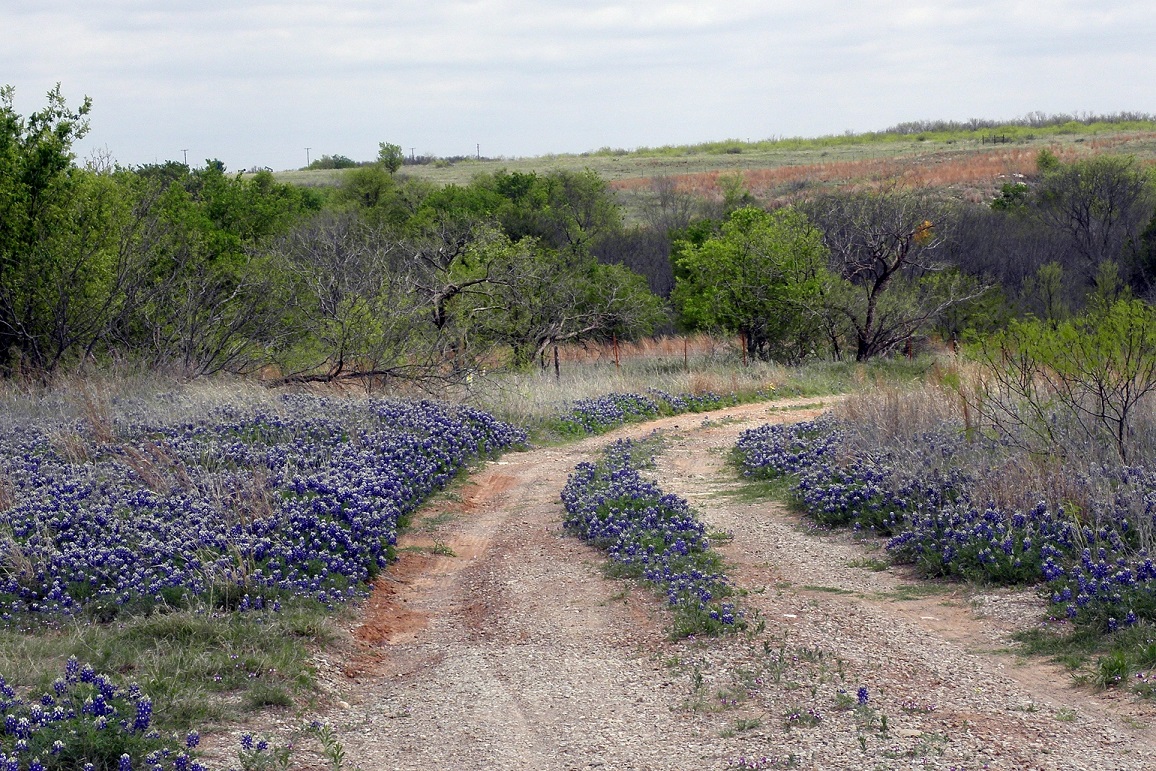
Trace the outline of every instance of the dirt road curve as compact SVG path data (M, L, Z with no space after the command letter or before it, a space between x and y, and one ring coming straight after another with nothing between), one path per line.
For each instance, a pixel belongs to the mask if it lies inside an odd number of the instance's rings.
M411 548L368 602L348 657L320 663L349 764L365 769L714 769L752 765L765 768L1156 769L1155 709L1126 697L1074 689L1063 672L1007 654L1006 632L1036 621L1041 607L1031 594L969 594L958 586L922 584L883 564L877 545L812 530L779 506L744 499L724 461L740 430L769 421L798 420L816 414L799 401L737 407L720 413L664 419L567 446L512 454L490 464L453 494L427 505L404 545ZM645 435L656 428L668 438L654 473L665 489L688 498L712 530L732 531L734 539L723 547L750 617L765 622L761 632L719 640L668 642L664 636L665 610L651 594L602 577L599 554L562 532L558 494L570 471L616 437ZM866 688L867 705L858 705L859 688Z

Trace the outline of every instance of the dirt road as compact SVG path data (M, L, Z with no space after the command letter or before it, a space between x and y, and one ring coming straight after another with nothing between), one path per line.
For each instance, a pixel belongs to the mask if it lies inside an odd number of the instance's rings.
M402 546L409 548L364 608L347 658L320 662L348 765L365 769L670 769L773 768L1156 769L1155 709L1131 697L1073 689L1066 674L1038 661L1019 661L1008 651L1007 632L1037 622L1043 607L1031 593L973 593L958 585L926 584L886 566L878 544L812 529L781 506L745 498L724 458L741 430L770 421L793 421L816 415L815 405L798 400L664 419L569 445L506 455L426 507ZM753 632L724 639L667 641L663 604L646 590L603 577L599 553L562 532L559 492L572 468L617 437L644 435L657 428L667 440L653 473L665 490L685 496L712 530L730 531L734 539L721 547L741 588Z

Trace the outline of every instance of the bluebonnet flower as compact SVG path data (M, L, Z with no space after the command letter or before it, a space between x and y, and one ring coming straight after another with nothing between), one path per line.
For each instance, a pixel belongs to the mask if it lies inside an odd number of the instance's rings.
M639 449L630 441L619 441L607 448L599 464L582 463L575 468L561 494L566 513L563 526L584 539L605 549L611 559L621 565L628 574L637 575L659 586L665 594L670 605L690 617L698 613L718 624L733 628L741 625L741 616L732 603L719 603L719 599L731 594L733 590L725 576L719 571L705 531L685 500L663 492L657 485L642 478L637 469L642 460L635 456Z
M75 462L53 451L49 428L27 426L0 436L0 468L22 492L19 501L5 513L13 538L33 563L46 566L35 576L0 576L0 615L7 621L34 616L75 616L93 602L120 609L207 598L216 585L236 585L242 608L262 608L281 597L326 592L327 603L358 596L371 576L387 564L396 543L397 521L447 482L474 457L525 442L525 433L477 410L434 403L379 400L359 403L290 395L283 400L283 412L222 409L198 422L172 426L143 423L123 426L124 444L104 446L94 460ZM87 674L70 667L66 682Z

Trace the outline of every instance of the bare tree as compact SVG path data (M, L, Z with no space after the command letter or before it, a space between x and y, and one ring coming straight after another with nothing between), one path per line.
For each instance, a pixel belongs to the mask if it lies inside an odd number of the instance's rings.
M287 381L399 378L418 380L437 375L441 367L436 342L438 331L430 321L428 300L420 289L422 267L406 242L348 212L322 214L273 243L271 251L290 282L288 322L296 332L272 352Z
M658 175L651 178L648 191L641 199L641 210L643 218L652 229L659 233L668 234L673 230L681 230L689 225L700 203L692 193L679 190L677 180L667 175Z
M1084 278L1093 282L1104 261L1130 262L1139 246L1141 235L1153 214L1156 198L1151 180L1134 158L1105 155L1056 166L1043 175L1037 194L1039 212L1044 221L1069 237L1076 251L1083 259Z
M943 203L924 192L887 191L879 193L835 194L816 199L801 206L823 232L833 273L844 281L829 288L825 296L835 315L844 318L854 338L856 360L862 361L893 350L950 307L976 296L983 290L970 282L946 276L930 280L948 266L937 258L949 234L951 220Z

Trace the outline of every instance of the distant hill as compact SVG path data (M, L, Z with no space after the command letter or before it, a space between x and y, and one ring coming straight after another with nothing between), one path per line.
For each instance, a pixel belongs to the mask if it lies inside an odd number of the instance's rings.
M633 192L646 189L655 177L672 177L678 188L710 197L720 195L720 176L741 174L744 185L763 202L786 200L824 188L875 186L886 184L945 186L961 198L980 201L991 198L1003 182L1017 175L1034 175L1036 153L1045 146L1065 161L1089 154L1114 153L1134 155L1144 163L1156 165L1156 116L1140 113L1074 116L1034 114L1011 121L912 121L882 131L811 138L773 138L756 141L727 140L690 145L630 149L605 148L587 153L549 155L525 158L430 158L419 164L406 164L400 173L439 184L465 183L478 173L500 169L525 172L558 169L592 169L621 191L628 208ZM332 185L338 183L343 170L278 172L278 180L304 185Z

